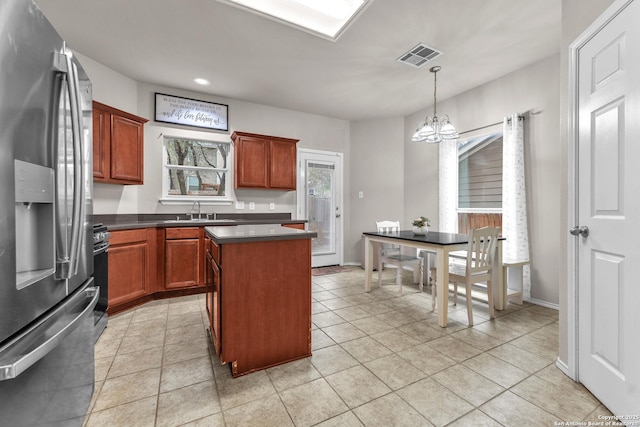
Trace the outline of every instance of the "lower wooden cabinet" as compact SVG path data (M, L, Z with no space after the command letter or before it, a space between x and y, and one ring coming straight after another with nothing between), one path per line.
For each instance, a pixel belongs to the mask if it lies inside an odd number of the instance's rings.
M113 314L153 299L172 297L207 292L207 305L214 343L218 352L221 344L220 338L221 302L220 292L221 286L221 248L205 236L204 227L190 227L147 228L127 230L111 231L108 267L109 273L109 313ZM305 229L305 223L290 223L282 225L294 228Z
M198 286L202 288L205 284L204 277L204 231L203 227L182 227L178 228L167 228L165 232L164 255L164 289L181 289Z
M206 300L206 304L211 336L216 353L220 358L221 352L221 303L221 264L219 247L209 238L205 236L206 270L206 285L207 291Z
M120 311L131 306L132 301L136 301L143 297L152 295L155 291L156 249L155 229L133 229L135 230L111 231L108 265L109 283L108 291L109 313Z

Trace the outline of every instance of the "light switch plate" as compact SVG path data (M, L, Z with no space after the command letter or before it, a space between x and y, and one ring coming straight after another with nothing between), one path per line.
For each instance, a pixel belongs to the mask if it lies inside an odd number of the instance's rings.
M244 203L244 201L236 201L236 209L243 209L245 208Z
M255 210L255 202L249 202L249 210Z
M275 204L274 202L270 202L269 205L269 209L271 210L275 210Z

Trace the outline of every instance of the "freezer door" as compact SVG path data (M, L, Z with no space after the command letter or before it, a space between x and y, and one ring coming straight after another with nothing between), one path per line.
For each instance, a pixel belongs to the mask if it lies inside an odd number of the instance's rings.
M94 321L93 310L99 296L99 288L93 287L91 278L77 291L36 324L5 345L0 348L0 414L2 414L2 425L13 426L82 426L94 388Z

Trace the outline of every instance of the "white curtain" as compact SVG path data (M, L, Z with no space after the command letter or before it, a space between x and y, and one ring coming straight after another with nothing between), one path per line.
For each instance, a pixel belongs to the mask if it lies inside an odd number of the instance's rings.
M503 244L503 256L504 260L520 261L529 260L528 225L526 199L524 145L523 118L515 114L504 118L503 127L503 162L502 217L502 236L506 238ZM530 269L528 265L524 266L523 299L530 299L531 282L530 277Z
M458 164L457 141L442 140L439 144L439 232L445 232L456 233L458 225L457 218L457 202L458 184L457 180L458 172Z

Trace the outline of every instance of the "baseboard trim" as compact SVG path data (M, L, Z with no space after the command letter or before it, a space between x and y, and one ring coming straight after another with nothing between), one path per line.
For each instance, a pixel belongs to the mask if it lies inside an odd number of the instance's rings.
M559 311L559 306L560 305L551 303L541 300L531 298L529 299L525 299L525 301L526 301L533 304L538 305L549 308L554 309Z
M567 364L564 362L558 357L555 364L557 368L570 378L575 381L577 381L576 378L573 378L570 373L570 370Z

